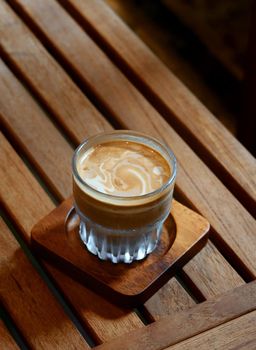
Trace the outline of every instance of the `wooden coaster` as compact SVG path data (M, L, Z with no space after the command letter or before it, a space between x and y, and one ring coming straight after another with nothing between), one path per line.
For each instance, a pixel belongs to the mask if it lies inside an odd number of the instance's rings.
M73 198L69 198L34 226L32 233L32 248L43 258L50 261L61 270L114 303L129 307L143 303L149 298L173 276L175 272L191 259L206 243L209 229L209 224L203 217L174 200L171 213L165 222L162 236L157 248L143 260L134 262L130 264L114 264L110 262L101 260L89 252L81 240L78 232L79 218L75 212L73 205Z

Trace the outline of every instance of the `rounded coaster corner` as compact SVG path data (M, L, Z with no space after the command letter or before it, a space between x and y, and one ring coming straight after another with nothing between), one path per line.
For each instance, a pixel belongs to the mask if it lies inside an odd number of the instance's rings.
M109 300L123 306L135 306L146 301L174 275L176 271L189 261L196 253L200 251L206 242L210 225L205 218L174 200L171 213L165 222L161 239L156 249L144 259L130 264L114 264L108 261L103 261L89 252L80 239L78 232L79 221L73 207L73 200L71 196L33 227L31 234L31 244L36 253L42 258L52 263L62 271L89 288L105 297Z

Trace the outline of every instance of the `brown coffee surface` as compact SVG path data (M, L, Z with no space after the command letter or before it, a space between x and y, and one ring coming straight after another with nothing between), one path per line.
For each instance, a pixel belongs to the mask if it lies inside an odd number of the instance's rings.
M167 181L170 176L171 170L169 165L165 158L160 153L149 147L143 144L129 141L120 141L118 140L99 144L89 149L85 154L81 156L77 164L77 169L80 176L89 186L103 193L118 196L130 197L134 196L143 195L154 191L161 187Z

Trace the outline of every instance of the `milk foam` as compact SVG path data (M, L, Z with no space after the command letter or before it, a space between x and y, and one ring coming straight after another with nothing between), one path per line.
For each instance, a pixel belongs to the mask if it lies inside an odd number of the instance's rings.
M103 193L119 196L124 196L128 197L147 194L161 187L169 178L171 170L165 158L156 151L145 145L128 141L110 141L112 142L103 143L89 149L79 160L77 166L78 172L81 178L91 187Z

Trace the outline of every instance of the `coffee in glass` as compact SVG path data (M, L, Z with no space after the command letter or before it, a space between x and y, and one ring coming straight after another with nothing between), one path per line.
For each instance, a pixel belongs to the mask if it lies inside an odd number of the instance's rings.
M174 155L168 147L155 139L140 133L128 131L117 131L106 134L99 134L84 141L76 150L73 159L73 190L76 210L81 219L79 235L89 251L103 260L109 260L115 263L120 262L130 263L134 260L141 260L154 250L160 238L163 223L169 214L170 210L176 173L176 161Z

